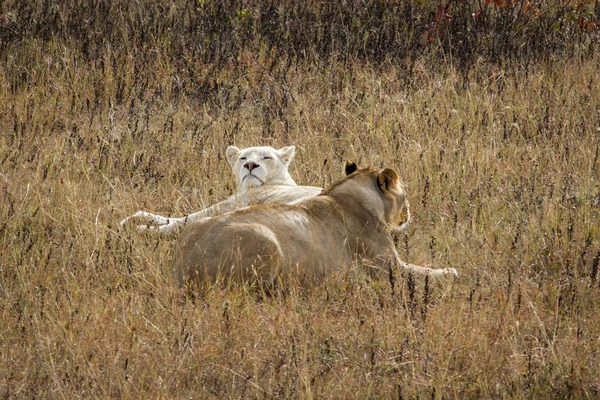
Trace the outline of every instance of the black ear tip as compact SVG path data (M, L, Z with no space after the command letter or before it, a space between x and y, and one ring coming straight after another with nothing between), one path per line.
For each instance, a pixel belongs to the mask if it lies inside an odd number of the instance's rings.
M351 161L346 161L345 168L345 174L348 175L349 175L358 170L358 167L356 163Z

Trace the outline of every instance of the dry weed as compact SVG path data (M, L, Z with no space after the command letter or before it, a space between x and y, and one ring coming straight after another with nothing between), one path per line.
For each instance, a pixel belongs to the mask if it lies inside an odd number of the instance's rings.
M179 88L170 57L157 53L141 71L129 52L96 42L87 57L58 36L44 40L22 36L0 60L0 397L47 397L318 397L469 397L598 397L599 391L600 290L598 268L600 253L600 81L598 56L552 58L552 62L491 64L481 61L465 72L428 55L405 67L390 61L376 65L361 61L314 63L281 59L277 64L249 53L245 69L223 67L209 98ZM187 214L231 194L233 183L223 152L230 145L297 145L298 153L291 172L299 184L326 186L340 177L342 159L354 159L366 164L395 166L406 182L414 216L413 225L398 238L398 250L406 261L458 268L462 276L451 286L407 281L393 295L385 282L370 282L352 275L336 278L314 291L262 299L243 290L215 290L202 299L185 298L171 285L169 257L172 239L116 229L117 221L141 208L169 215Z

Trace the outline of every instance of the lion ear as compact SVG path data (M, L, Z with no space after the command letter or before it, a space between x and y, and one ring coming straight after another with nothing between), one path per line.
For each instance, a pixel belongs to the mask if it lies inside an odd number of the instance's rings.
M383 190L389 190L395 188L399 186L399 175L393 170L388 168L384 168L378 175L378 183L379 187Z
M344 170L346 176L347 176L358 170L358 167L356 163L355 162L347 161L346 162Z
M240 152L240 149L234 146L229 146L226 151L226 157L228 162L231 166L233 168L236 161Z
M286 167L288 167L293 159L293 158L295 154L295 146L288 146L280 149L276 151L279 157Z

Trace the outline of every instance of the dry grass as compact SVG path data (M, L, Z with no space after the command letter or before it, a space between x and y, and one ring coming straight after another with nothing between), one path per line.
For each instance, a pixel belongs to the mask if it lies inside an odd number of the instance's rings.
M600 256L600 57L591 54L536 63L475 63L467 72L425 55L405 68L394 62L315 63L269 59L269 54L243 54L235 68L224 65L214 79L219 84L209 102L177 89L180 83L171 58L157 54L142 71L132 57L106 46L93 61L59 38L44 40L22 38L0 61L0 313L0 397L132 397L136 398L229 397L435 397L528 397L599 397L600 291L598 268ZM291 172L300 184L327 185L341 176L341 161L350 157L366 164L395 166L407 184L415 222L398 240L399 254L409 262L456 267L462 276L452 285L426 285L408 281L393 297L385 282L370 282L346 276L336 277L313 292L263 299L242 290L214 291L201 301L181 297L170 281L169 252L174 240L114 228L119 220L140 208L180 216L226 197L234 185L223 155L227 145L297 145L299 151Z

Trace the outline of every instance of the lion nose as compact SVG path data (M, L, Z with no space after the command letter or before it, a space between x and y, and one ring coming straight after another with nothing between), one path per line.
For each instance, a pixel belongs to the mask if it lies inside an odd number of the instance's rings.
M259 164L252 162L246 162L248 163L244 164L244 167L250 171L250 172L254 169L260 167L260 164Z

